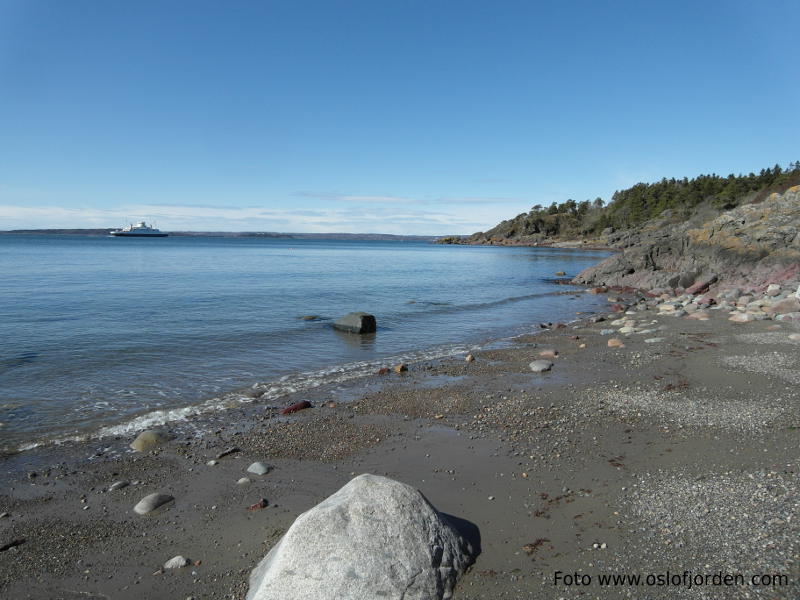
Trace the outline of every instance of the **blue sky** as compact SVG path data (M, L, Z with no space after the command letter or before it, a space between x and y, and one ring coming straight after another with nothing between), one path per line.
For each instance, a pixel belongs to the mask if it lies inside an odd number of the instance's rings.
M800 21L800 1L638 2L387 1L82 1L0 0L0 228L117 226L138 218L155 219L163 229L451 234L484 230L537 204L604 197L637 182L708 173L745 172L800 159L800 65L794 28Z

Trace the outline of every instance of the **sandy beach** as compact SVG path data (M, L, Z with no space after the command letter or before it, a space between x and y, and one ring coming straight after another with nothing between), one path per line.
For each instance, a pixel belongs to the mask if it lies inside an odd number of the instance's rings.
M799 592L800 500L797 468L800 415L797 390L800 356L795 324L768 321L728 322L726 311L707 311L707 320L672 316L655 310L656 300L626 297L627 314L605 313L606 320L590 319L485 347L468 363L463 357L410 365L408 372L369 376L346 387L323 388L274 406L252 405L219 413L204 423L214 434L198 437L191 422L172 428L173 440L145 454L129 449L130 437L36 449L4 459L0 530L0 593L7 598L240 599L246 595L249 573L298 516L362 472L385 475L418 488L439 510L467 520L479 528L481 553L456 588L455 598L796 598ZM158 513L140 517L131 510L140 499L153 492L170 493L176 500ZM528 363L556 351L551 371L533 374ZM600 574L641 575L642 584L600 582ZM745 585L713 585L713 574L741 574ZM278 408L305 399L314 407L283 417ZM682 574L683 584L655 585L657 574ZM178 554L192 561L181 569L163 569L164 563ZM274 468L262 476L245 472L254 460ZM688 588L685 572L706 576L706 583ZM646 332L618 334L626 326ZM263 498L267 508L247 510ZM130 484L109 492L117 480ZM754 574L769 585L753 585ZM613 337L622 347L608 346Z

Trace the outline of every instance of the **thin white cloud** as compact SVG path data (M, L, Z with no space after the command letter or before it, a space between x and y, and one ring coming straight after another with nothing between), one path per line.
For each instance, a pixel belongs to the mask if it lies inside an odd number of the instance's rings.
M415 204L420 204L425 203L421 200L412 198L388 196L374 196L366 195L362 196L356 195L344 195L336 199L343 202L370 204L387 204L396 205L400 204L404 205Z
M407 204L425 204L424 200L413 198L381 194L370 195L348 194L336 192L324 191L318 192L306 191L293 192L292 196L321 200L332 200L338 202L361 204L388 204L392 205Z
M452 198L442 198L435 201L436 203L443 204L482 204L486 205L505 204L523 204L527 205L528 200L518 198L496 197L454 197Z
M330 200L347 203L362 204L413 205L467 204L474 205L518 204L527 205L529 200L520 198L506 197L471 197L467 196L443 197L428 199L381 194L371 195L345 194L337 192L323 191L319 192L305 191L299 191L291 195L298 197L311 198L319 200Z

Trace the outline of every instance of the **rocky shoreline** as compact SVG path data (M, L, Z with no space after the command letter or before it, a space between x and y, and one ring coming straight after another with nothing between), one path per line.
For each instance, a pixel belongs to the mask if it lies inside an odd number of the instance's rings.
M587 285L620 285L649 290L669 288L697 293L699 286L718 292L736 288L762 289L771 284L786 284L800 281L800 186L795 186L781 194L773 193L759 203L742 205L705 222L702 218L674 224L672 215L667 214L635 230L610 235L607 241L622 251L578 275L574 282Z
M552 325L507 345L474 352L471 362L462 357L409 365L407 370L285 399L286 406L306 400L314 407L283 416L278 409L250 406L209 417L212 434L201 438L179 427L144 453L130 449L130 437L43 448L4 459L0 511L0 595L17 598L245 598L250 573L300 515L362 473L386 476L419 489L436 508L477 526L482 550L455 588L453 599L639 597L644 589L651 598L795 598L800 592L800 480L798 473L800 330L793 311L783 312L797 295L790 279L761 289L708 295L708 289L637 291L621 287L590 290L609 295L609 311L570 325ZM777 576L778 585L682 587L601 586L599 574L648 574L666 571ZM133 508L151 493L173 498L152 514L138 515ZM588 586L564 583L564 572L591 578ZM534 373L530 363L543 360L552 365L545 372ZM260 474L247 471L254 461L270 467Z

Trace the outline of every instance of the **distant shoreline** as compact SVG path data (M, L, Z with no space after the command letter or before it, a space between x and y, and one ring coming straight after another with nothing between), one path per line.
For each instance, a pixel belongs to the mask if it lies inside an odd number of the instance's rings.
M168 233L172 237L226 237L237 238L241 237L252 238L289 239L317 239L350 240L395 241L422 241L431 242L446 236L405 235L373 233L360 234L354 233L293 233L271 232L215 232L193 231L172 231ZM25 229L0 231L0 235L22 234L27 235L79 235L102 236L108 235L117 228L103 228L99 229Z

